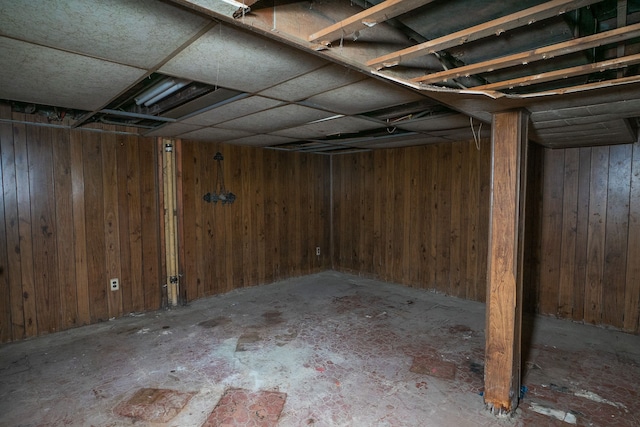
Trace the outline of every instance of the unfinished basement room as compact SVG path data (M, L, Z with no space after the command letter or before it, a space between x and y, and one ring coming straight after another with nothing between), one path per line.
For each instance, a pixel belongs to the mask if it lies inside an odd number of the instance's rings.
M0 0L0 427L66 426L293 427L640 426L640 0Z

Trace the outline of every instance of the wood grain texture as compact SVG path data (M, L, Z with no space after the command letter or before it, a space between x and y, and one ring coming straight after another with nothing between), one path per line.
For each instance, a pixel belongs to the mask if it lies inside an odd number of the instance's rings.
M629 229L627 249L626 283L624 301L624 322L623 327L625 331L640 333L640 261L640 220L640 142L636 142L633 146L630 192L630 202Z
M456 278L460 283L455 288L457 294L465 298L482 299L486 292L486 247L486 238L488 227L488 190L490 158L489 147L484 145L479 152L471 140L444 146L435 145L334 156L334 204L336 231L334 238L336 254L364 254L365 261L354 266L350 257L340 255L335 258L335 269L352 272L417 287L451 293L452 287L449 278L452 262L460 265ZM454 216L457 229L467 231L453 239L451 233ZM461 205L453 216L451 208L453 203ZM459 152L454 166L452 150ZM345 196L347 182L351 197ZM454 169L460 178L453 180ZM473 162L474 166L465 168L467 162ZM450 253L456 253L455 262L451 258ZM370 255L371 263L365 262Z
M521 273L522 247L524 216L525 192L521 186L525 184L520 178L522 169L527 166L523 153L526 148L526 121L528 117L521 110L493 114L492 134L493 162L487 287L485 365L484 401L494 412L512 412L517 405L520 386L520 348L522 303L520 299L523 278Z

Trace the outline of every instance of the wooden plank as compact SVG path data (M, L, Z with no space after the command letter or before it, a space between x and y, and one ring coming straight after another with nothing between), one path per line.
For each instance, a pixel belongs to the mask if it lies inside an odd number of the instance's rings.
M465 294L467 299L478 300L478 285L482 286L485 282L478 280L478 264L480 261L478 255L478 247L480 243L479 226L480 204L480 181L479 177L480 169L480 152L477 150L474 142L469 149L468 153L467 170L467 190L463 197L466 201L467 207L466 228L466 289Z
M362 196L361 192L362 188L362 182L360 174L361 165L359 159L361 157L356 154L347 155L349 168L346 182L348 186L349 202L349 210L351 213L351 218L350 225L347 225L349 234L348 245L350 256L349 270L356 272L360 271L360 260L362 247L360 237L361 230L363 226L363 219L361 207Z
M139 141L141 213L142 221L142 256L143 274L142 278L145 307L147 311L161 308L161 299L164 274L161 270L161 251L159 239L159 232L161 225L159 215L160 209L158 197L158 177L157 173L158 159L154 138L140 138Z
M478 300L482 302L486 301L487 286L484 286L488 279L488 261L489 251L488 240L481 237L489 235L490 223L491 189L492 163L492 151L490 141L484 140L480 141L481 147L480 155L479 192L480 201L479 218L479 226L478 235L480 236L478 248L478 280L477 284Z
M55 193L55 217L57 270L58 274L56 279L60 292L59 298L60 304L60 329L67 329L78 324L77 284L75 267L73 261L75 252L73 236L74 224L72 178L72 160L69 139L69 131L61 129L52 129L53 168L54 172L53 185Z
M493 165L491 201L491 210L487 291L485 375L484 401L487 406L494 413L507 413L516 410L520 388L521 329L520 325L522 302L519 298L522 294L522 263L525 193L523 189L524 181L521 176L526 176L526 162L523 157L526 150L528 116L522 110L494 114L492 127Z
M74 258L77 304L77 321L79 325L85 325L91 322L88 268L88 258L86 232L85 191L83 137L88 134L82 131L72 130L70 136L71 176L72 185L73 233Z
M408 237L405 233L405 216L409 213L405 211L406 205L406 200L409 196L406 191L406 178L407 172L405 166L405 159L404 150L398 149L394 149L394 175L392 188L394 212L393 223L393 241L392 245L393 249L393 261L391 275L392 280L403 283L404 279L403 272L403 260L406 255L405 249L408 245Z
M584 302L587 264L588 231L589 227L589 199L590 183L591 161L591 148L579 148L579 170L578 185L576 235L575 270L572 297L573 295L573 319L581 321L584 319Z
M233 247L231 279L228 288L232 290L245 286L246 277L249 273L249 269L245 270L243 267L243 252L242 239L235 236L242 236L243 218L243 214L242 205L250 203L250 198L247 197L242 203L238 200L232 204L227 206L228 213L231 218L231 229L232 233ZM229 161L228 166L231 172L228 189L232 192L237 195L242 192L243 187L242 178L242 152L240 146L231 145L229 148ZM225 186L227 181L225 178Z
M577 227L579 176L579 148L564 150L563 202L562 209L561 242L559 256L560 262L558 286L558 295L557 314L564 318L571 318L573 311L573 300L576 251Z
M374 194L374 202L373 243L373 273L380 277L385 263L385 255L386 229L385 227L386 219L385 215L387 198L383 188L386 171L386 150L373 150L374 174L374 183L376 190Z
M10 241L7 232L7 226L5 210L13 212L15 207L15 186L14 184L15 178L6 180L9 187L5 189L4 184L5 168L9 169L13 166L6 163L3 151L5 144L9 149L12 156L13 150L12 143L9 148L9 142L13 140L11 125L7 123L0 123L0 189L3 189L0 193L0 343L11 342L13 338L12 315L17 317L21 314L21 310L16 310L15 314L12 313L12 308L10 268L10 262L8 253L9 247L15 245L15 241ZM4 103L0 103L0 119L11 119L11 109L9 105ZM10 196L5 204L5 192ZM10 176L8 169L5 175Z
M253 238L256 231L251 229L256 227L251 214L253 203L253 198L251 194L251 174L255 173L255 166L251 164L255 161L254 152L247 147L243 147L240 152L240 157L238 160L241 164L241 183L242 181L241 191L238 191L238 202L241 208L242 228L242 263L245 267L246 271L243 275L246 281L245 286L255 284L254 279L256 275L256 271L257 265L254 254L255 247Z
M498 90L508 88L522 87L556 80L560 80L582 75L627 67L640 63L640 54L636 54L588 64L522 77L497 82L485 85L474 86L469 89L480 90Z
M426 168L426 183L425 188L427 192L427 197L425 205L428 209L429 214L425 220L425 227L424 234L428 244L426 250L427 262L425 266L426 271L423 281L426 288L435 290L438 286L437 278L438 260L438 197L440 184L438 178L438 166L439 162L438 151L438 146L433 145L426 147L427 151L426 159L428 159Z
M629 228L627 251L626 282L625 293L624 320L623 329L636 334L640 333L640 262L636 262L640 259L640 142L636 142L633 146L631 177Z
M394 193L394 177L396 170L396 164L395 159L399 150L391 149L386 151L388 156L387 163L386 174L382 192L387 197L386 210L384 217L385 225L385 235L386 239L385 246L385 261L383 271L383 279L389 281L393 281L393 269L395 238L394 231L395 213L396 207Z
M122 288L118 291L112 291L108 289L108 281L113 278L121 279L120 256L121 249L120 244L119 216L118 207L118 176L117 169L116 136L112 134L102 134L102 166L104 223L103 227L105 248L105 266L106 280L100 283L107 291L107 301L109 318L122 316ZM121 283L121 286L128 286L128 283Z
M425 188L422 184L422 178L424 174L420 164L423 160L421 156L424 154L422 147L417 146L407 150L408 163L407 172L409 174L410 198L408 222L408 231L410 234L410 249L408 258L408 272L407 283L413 286L419 286L420 282L420 271L424 266L424 261L422 256L425 246L425 242L424 237L421 232L426 214L425 204L421 203L424 199Z
M629 211L631 175L632 147L629 143L622 145L614 145L610 147L606 221L605 254L603 289L603 300L602 323L620 328L624 327L624 319L626 276L629 223Z
M177 270L176 272L179 276L179 289L178 302L185 305L189 299L186 293L187 285L183 283L184 277L186 255L184 241L184 211L183 198L184 190L182 184L183 165L182 158L182 141L178 138L174 143L175 170L176 176L175 184L176 214L175 222L176 226L176 247L178 260L177 261Z
M316 180L320 189L318 199L319 213L318 224L321 231L320 235L324 246L329 247L333 233L331 217L329 210L331 201L332 193L331 180L330 182L331 168L330 163L331 159L327 156L319 156L318 163L318 168L316 171ZM333 259L331 255L331 251L325 251L321 253L321 266L325 269L333 267Z
M399 268L400 278L399 282L405 284L411 284L410 277L410 273L412 246L414 239L412 235L412 225L410 221L411 205L413 197L411 181L412 182L410 150L404 149L402 152L402 161L401 166L403 181L399 183L402 187L403 192L402 221L403 226L402 233L403 238L402 249L402 255L400 259Z
M462 230L462 215L463 203L466 205L466 200L463 202L462 197L462 182L463 154L464 148L461 143L456 143L452 146L451 169L451 205L450 210L451 214L450 229L450 265L449 269L450 279L450 283L449 290L450 294L459 297L463 297L464 293L461 282L461 265L462 259L461 253L462 239L467 237L461 235Z
M21 256L22 290L24 308L25 338L38 335L38 325L34 271L34 255L32 229L31 198L29 180L29 170L27 126L17 123L14 127L14 157L16 172L17 198L19 233L19 251ZM17 120L25 120L24 115L17 115L13 116Z
M563 195L564 161L564 152L560 150L545 149L544 156L543 197L541 237L542 241L542 246L539 304L539 311L544 314L556 315L558 308L558 285L560 278L560 255L562 248Z
M555 57L598 47L606 44L620 42L640 36L640 24L635 24L564 42L485 61L448 70L429 74L411 79L411 81L429 84L490 71L494 71L508 67L526 64L551 57Z
M53 157L51 139L51 128L44 126L27 128L30 191L34 266L34 282L36 294L36 307L38 314L38 333L60 331L60 291L57 280L58 274L57 268L56 251L55 206L53 179Z
M364 190L362 193L363 203L363 226L360 235L363 256L361 258L362 262L361 267L362 271L370 274L373 273L374 254L373 253L373 239L374 209L378 209L374 205L375 184L374 165L374 160L373 151L369 151L361 154L363 158L361 165L362 175Z
M6 257L7 261L5 275L9 285L10 301L10 329L7 333L10 341L26 338L24 302L22 284L21 249L20 240L17 183L17 176L14 146L14 131L12 125L8 123L0 123L0 156L2 167L2 183L4 207L3 212L5 224L5 240L1 244L6 245ZM11 107L6 104L0 104L0 116L4 119L11 119Z
M258 284L265 283L266 257L267 245L265 239L265 234L266 230L269 226L265 221L265 194L264 190L265 186L263 178L263 169L264 161L263 154L265 150L256 150L255 155L255 162L253 190L253 199L252 216L255 216L255 228L257 243L257 263L258 267L256 279Z
M590 221L588 233L586 278L584 320L592 324L601 323L602 313L603 281L605 254L606 214L608 170L609 162L609 146L592 148L589 205L589 215Z
M129 270L128 281L130 290L129 295L130 300L125 306L125 311L141 312L144 308L143 261L142 238L141 188L140 183L140 170L139 141L137 137L130 135L125 138L126 154L126 159L124 164L126 168L126 196L128 233L121 243L128 247L129 259ZM123 214L119 219L123 220Z
M395 52L376 58L367 62L367 66L378 68L393 66L403 61L444 50L459 45L491 36L498 36L507 31L571 11L595 3L601 0L586 0L582 1L568 0L554 0L520 11L465 29Z
M133 277L135 274L132 270L132 263L133 259L132 250L130 243L130 235L131 237L129 211L136 208L130 206L134 201L130 199L128 189L129 185L128 172L129 136L122 134L115 135L116 167L118 232L119 258L120 272L119 272L121 308L123 313L130 313L134 311L133 307L134 281ZM117 127L117 131L127 131L126 127Z
M107 285L109 277L106 276L105 253L105 239L102 158L102 149L101 134L91 132L85 134L83 149L86 228L86 235L88 239L87 254L88 289L91 323L108 320L109 316L107 295L108 289Z
M308 37L308 41L313 42L319 42L322 44L328 44L333 41L350 34L368 27L375 25L429 3L434 0L386 0L356 14L312 34Z
M451 196L452 186L451 182L452 174L451 166L452 162L452 144L440 144L438 148L437 178L438 186L437 190L436 215L437 257L436 264L437 268L436 277L436 289L446 293L450 292L450 270L451 236Z

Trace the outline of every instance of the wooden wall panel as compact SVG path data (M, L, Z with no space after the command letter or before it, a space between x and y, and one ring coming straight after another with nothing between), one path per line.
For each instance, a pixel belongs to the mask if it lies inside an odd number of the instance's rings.
M329 217L325 207L329 202L324 193L329 181L329 157L315 155L183 140L182 185L184 211L178 215L185 231L183 244L187 259L183 260L184 275L181 282L189 299L226 292L235 289L330 269L329 246ZM217 165L213 158L217 151L222 152L225 188L238 196L232 205L207 203L202 199L203 195L216 190ZM325 252L318 258L314 252L318 245Z
M640 294L638 259L638 250L640 246L639 205L640 147L637 143L574 149L537 149L543 152L544 160L541 225L540 230L530 237L529 244L539 245L542 255L539 264L529 261L530 275L539 282L539 312L590 323L613 326L629 332L640 333L638 322Z
M433 289L471 299L484 300L486 284L486 242L488 230L488 190L490 174L490 155L488 143L479 152L472 141L451 144L416 147L333 156L334 202L334 219L336 223L336 233L334 237L335 269L347 271L427 289ZM345 254L357 254L359 262L354 262L352 257Z
M111 127L77 130L49 126L45 118L14 113L6 106L0 106L0 116L15 120L14 124L4 123L0 126L0 137L2 197L0 207L0 297L6 296L0 306L0 342L12 341L104 320L134 311L159 309L160 274L157 265L160 256L155 161L152 153L154 140L133 136L130 130ZM117 292L108 291L108 280L112 277L119 277L121 290ZM144 298L144 287L152 288L155 295Z

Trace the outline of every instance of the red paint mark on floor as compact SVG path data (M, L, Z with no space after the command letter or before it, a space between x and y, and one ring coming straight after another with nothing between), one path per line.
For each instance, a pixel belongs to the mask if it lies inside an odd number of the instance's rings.
M415 373L433 376L434 377L453 380L455 378L456 368L454 363L441 360L438 356L433 356L430 355L426 356L418 356L414 357L410 371Z
M286 393L265 391L253 392L247 390L231 388L227 390L221 398L205 423L202 427L240 426L255 427L273 427L277 425L280 416L286 400Z
M143 421L164 423L169 421L177 415L187 404L194 394L165 389L144 388L137 391L132 397L116 406L115 413L127 417Z

